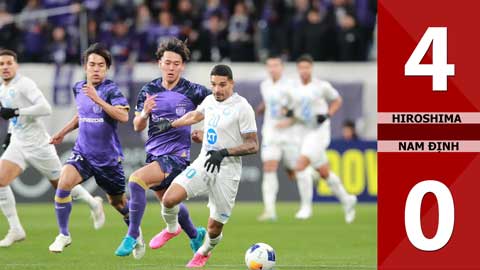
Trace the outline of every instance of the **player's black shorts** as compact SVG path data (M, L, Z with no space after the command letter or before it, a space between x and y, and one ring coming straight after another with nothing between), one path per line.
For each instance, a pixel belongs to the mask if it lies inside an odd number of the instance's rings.
M169 155L155 156L147 153L146 163L150 163L156 161L160 166L163 172L169 174L159 185L153 186L149 189L156 191L167 189L178 174L179 175L190 163L188 159L173 155Z

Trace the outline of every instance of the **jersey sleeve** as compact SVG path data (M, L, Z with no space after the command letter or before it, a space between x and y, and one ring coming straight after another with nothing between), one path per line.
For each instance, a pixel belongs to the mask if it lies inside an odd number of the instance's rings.
M116 85L112 87L109 94L109 100L112 106L128 109L129 109L129 105L127 100L122 93L117 85Z
M143 86L139 93L137 97L137 100L135 108L135 112L136 114L140 114L144 107L144 105L147 95L147 85Z
M243 134L257 132L257 128L255 118L255 114L253 109L251 105L246 101L242 103L242 104L239 115L239 123L240 133Z
M27 107L19 108L19 114L21 115L40 116L44 116L49 115L53 112L50 105L43 94L34 81L26 78L23 82L19 90L22 96L26 98L31 104L31 105Z
M339 97L339 93L338 92L330 83L326 82L321 86L323 89L323 97L328 101L326 102L330 102L338 98Z

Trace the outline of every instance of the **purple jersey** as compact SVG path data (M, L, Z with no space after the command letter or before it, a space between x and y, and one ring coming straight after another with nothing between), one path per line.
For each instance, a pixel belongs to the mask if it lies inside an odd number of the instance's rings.
M98 105L83 93L82 86L86 84L86 81L80 81L74 85L73 90L77 105L79 121L79 133L73 150L80 153L82 157L86 158L93 166L113 166L123 159L122 149L117 134L117 121L112 118ZM99 97L108 103L114 106L119 106L128 108L128 103L118 87L112 80L106 80L96 87L96 89Z
M161 85L162 79L158 78L143 86L138 96L136 107L136 113L140 113L143 109L147 94L156 96L155 100L156 106L152 112L149 119L148 138L145 144L146 152L154 156L173 155L181 157L189 160L191 143L190 136L190 126L171 129L166 132L152 135L157 128L152 125L161 118L166 118L172 120L178 119L186 113L195 109L211 91L202 85L196 84L181 78L176 86L171 90L167 90Z

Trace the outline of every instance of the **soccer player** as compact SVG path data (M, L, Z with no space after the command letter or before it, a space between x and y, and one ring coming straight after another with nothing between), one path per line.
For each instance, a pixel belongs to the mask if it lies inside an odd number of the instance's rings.
M164 40L158 47L156 54L162 77L154 80L144 86L139 93L136 108L136 115L134 119L134 129L139 132L143 131L148 126L148 138L145 145L147 154L146 165L133 173L129 178L130 200L130 224L127 234L115 253L119 256L128 256L136 244L140 226L146 206L146 189L151 188L161 203L166 188L171 184L172 180L190 164L190 126L163 133L159 132L157 125L162 118L172 121L195 109L212 91L201 85L193 83L181 77L185 64L189 60L190 52L185 43L175 38ZM205 228L196 228L190 219L188 211L184 204L180 204L179 223L190 239L190 246L194 252L202 245L206 232ZM172 232L165 230L156 235L148 245L153 249L161 248L169 240L181 232L180 227L178 231Z
M355 215L355 207L357 200L356 196L348 194L338 176L330 170L326 152L327 148L330 143L330 122L329 118L333 116L341 106L342 99L338 92L334 89L330 83L317 79L312 76L313 70L313 59L308 55L303 55L297 59L297 69L300 79L295 87L296 112L294 113L304 124L305 129L301 133L306 134L303 140L298 160L296 166L296 174L299 179L309 179L298 184L299 190L302 196L302 206L300 210L297 214L297 218L306 219L311 217L312 213L313 180L311 176L312 174L308 169L309 165L317 170L321 177L327 181L328 186L341 203L345 213L345 221L349 223L353 222Z
M186 199L195 197L208 192L210 213L208 224L208 234L203 244L194 255L187 267L203 267L211 255L211 251L221 241L223 227L231 215L239 185L242 167L241 156L255 154L258 150L257 128L253 109L246 99L234 92L234 83L231 69L225 65L216 65L211 72L211 84L213 94L205 99L196 110L188 113L173 122L163 119L158 122L159 132L166 132L194 124L204 120L204 136L201 152L195 161L175 179L164 195L162 214L167 225L166 229L172 234L179 230L178 218L179 204Z
M111 64L111 56L108 50L96 42L90 46L83 54L83 62L86 75L86 80L78 82L74 85L73 89L78 111L72 120L60 131L52 137L50 144L60 144L68 133L78 128L79 132L72 154L63 167L61 173L55 197L55 210L60 233L49 247L50 252L61 253L66 246L70 245L72 241L68 226L70 214L72 207L71 189L93 176L97 183L106 193L110 204L123 215L128 225L128 208L125 193L125 178L122 163L123 155L117 132L118 121L124 123L128 121L128 103L118 87L113 81L106 79L107 72ZM139 256L143 256L142 251L139 246Z
M260 90L263 100L257 109L259 113L264 112L264 118L262 132L261 156L263 163L263 173L262 190L264 206L264 211L258 218L259 221L273 221L277 219L275 204L279 186L277 172L280 160L283 160L287 174L290 179L295 179L295 169L296 161L298 157L301 143L300 138L303 136L298 136L295 131L298 127L298 124L292 124L285 127L282 123L287 119L285 111L291 102L293 83L282 75L284 67L282 59L278 56L270 56L266 61L266 67L269 77L263 81L260 86ZM298 179L297 183L301 183L304 179Z
M27 163L34 167L42 174L49 179L55 189L60 175L61 163L54 146L48 144L50 137L39 119L42 116L49 116L52 112L51 108L43 94L34 81L29 78L18 73L17 55L13 50L0 50L0 66L2 82L0 86L0 116L4 119L9 121L9 132L2 146L5 151L0 159L0 207L9 224L9 230L4 239L0 241L0 247L7 247L18 241L25 239L26 235L17 214L14 195L9 185L17 177L27 168ZM102 227L105 220L101 198L97 197L93 198L81 185L72 190L72 196L86 202L91 210L95 229Z

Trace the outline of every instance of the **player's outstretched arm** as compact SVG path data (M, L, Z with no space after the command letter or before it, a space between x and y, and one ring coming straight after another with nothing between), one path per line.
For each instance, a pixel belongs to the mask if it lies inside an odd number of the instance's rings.
M79 124L78 115L77 113L65 126L64 128L54 135L52 137L49 143L54 145L62 143L63 140L66 135L72 131L78 128Z
M204 114L198 111L191 111L184 115L180 118L172 122L171 125L174 128L185 126L189 126L198 123L204 119Z
M227 149L229 157L230 156L241 156L253 154L257 153L259 149L257 133L255 132L251 132L243 134L242 133L243 142L244 143L236 147L230 148Z

